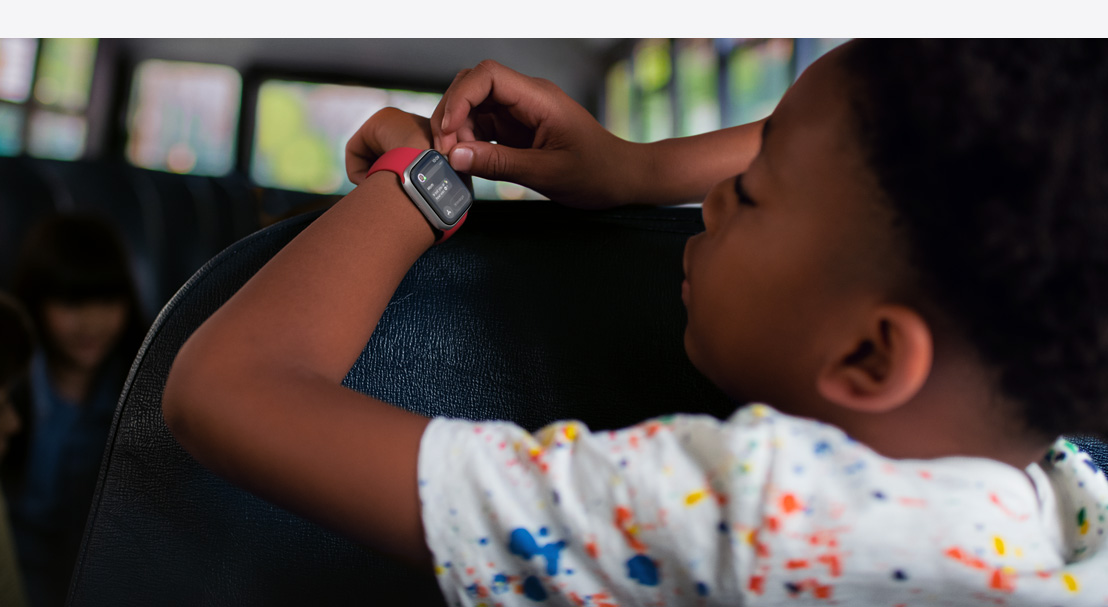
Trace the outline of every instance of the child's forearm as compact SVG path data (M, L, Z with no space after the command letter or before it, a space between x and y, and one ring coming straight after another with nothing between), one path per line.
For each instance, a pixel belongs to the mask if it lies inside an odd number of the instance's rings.
M647 144L632 144L633 149L630 153L640 173L634 181L639 187L627 190L630 195L623 202L645 204L671 204L679 202L700 202L716 183L745 171L760 149L762 130L765 120L694 136L662 140Z
M246 285L194 333L181 350L167 381L163 405L167 423L179 441L205 465L267 499L329 524L373 546L418 563L430 562L423 538L416 479L417 445L428 420L342 387L340 383L364 347L401 279L420 255L432 245L433 235L426 221L403 192L395 175L383 171L370 177L307 228L268 263Z

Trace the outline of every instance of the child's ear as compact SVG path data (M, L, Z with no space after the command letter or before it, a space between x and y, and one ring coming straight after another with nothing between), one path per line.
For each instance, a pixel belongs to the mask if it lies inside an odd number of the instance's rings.
M861 412L880 413L892 410L914 397L926 382L931 368L933 356L933 342L930 328L918 313L905 306L885 305L878 308L870 317L862 333L856 335L820 370L817 380L817 389L824 398L841 406Z

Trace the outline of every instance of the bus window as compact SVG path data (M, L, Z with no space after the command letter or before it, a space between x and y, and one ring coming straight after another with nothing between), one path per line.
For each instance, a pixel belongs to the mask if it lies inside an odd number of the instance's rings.
M236 134L239 120L242 79L237 71L229 66L161 60L146 60L136 68L132 86L128 114L127 159L134 165L149 169L179 173L218 176L230 172L234 167Z
M772 39L763 41L741 43L732 50L727 61L727 126L734 126L759 120L770 115L793 80L793 54L794 47L792 39Z
M607 128L618 137L628 140L632 139L632 81L629 60L620 60L609 68L605 82L604 121Z
M39 55L37 76L33 89L33 105L27 127L27 152L32 156L70 160L80 158L85 152L88 127L86 112L88 106L98 43L98 39L43 39Z
M347 193L355 187L347 178L344 166L344 153L346 142L362 123L380 109L390 106L430 117L441 95L358 86L290 81L271 79L262 83L258 92L250 174L258 185L323 194Z
M679 136L689 136L717 130L721 127L721 116L719 96L719 65L718 54L711 39L695 39L679 41L676 56L676 70L675 74L676 94L679 111Z
M638 44L634 52L633 63L634 79L640 93L641 111L640 130L638 140L642 142L650 142L672 137L674 129L673 109L670 85L672 77L672 61L669 39L647 39Z

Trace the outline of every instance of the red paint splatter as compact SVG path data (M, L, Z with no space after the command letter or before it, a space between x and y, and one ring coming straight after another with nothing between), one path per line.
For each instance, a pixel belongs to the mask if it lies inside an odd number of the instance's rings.
M634 523L632 512L626 507L620 506L615 509L615 524L620 529L628 543L635 551L641 553L645 552L647 548L639 539L634 536L638 533Z
M838 554L825 554L817 558L820 563L828 565L831 577L839 577L842 573L842 567L840 558Z
M990 493L989 498L992 503L997 506L1009 517L1021 522L1026 520L1030 517L1028 514L1018 515L1012 511L1001 502L999 497L994 493Z
M944 554L948 557L958 561L968 566L978 569L987 569L988 567L981 559L974 557L957 547L954 547L947 550Z
M776 517L771 517L765 518L766 527L772 532L777 532L779 528L779 522Z
M597 543L593 540L586 543L585 546L586 552L590 557L594 559L598 558L599 554Z
M791 493L786 493L781 497L780 504L781 509L787 516L803 509L801 502L797 499L795 495Z
M908 507L913 507L924 508L927 506L927 502L925 499L917 498L899 498L898 501L901 505Z
M646 426L646 433L648 437L652 437L662 428L662 424L656 423L652 423Z
M809 562L805 559L793 559L787 561L785 565L787 569L800 569L809 567Z
M926 480L930 480L932 478L932 474L928 471L924 470L920 470L918 474L922 478Z
M989 587L993 589L1005 592L1015 592L1015 578L1011 575L1007 574L1000 568L994 570L990 580Z
M629 440L631 448L634 449L638 449L639 447L639 440L637 435L631 435Z
M752 576L750 580L749 586L749 590L755 594L759 595L763 594L765 589L764 586L765 580L764 576Z
M759 531L757 530L752 533L752 541L755 547L756 555L762 558L769 558L770 554L768 546L758 540Z

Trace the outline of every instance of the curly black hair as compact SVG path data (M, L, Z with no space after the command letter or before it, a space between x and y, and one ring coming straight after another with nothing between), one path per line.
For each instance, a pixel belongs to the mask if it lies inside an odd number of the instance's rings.
M1108 438L1108 42L1101 40L856 40L843 49L843 65L849 74L855 127L865 157L908 240L912 265L922 278L928 299L972 341L987 365L997 370L1000 391L1020 406L1025 429L1036 435L1084 434Z

